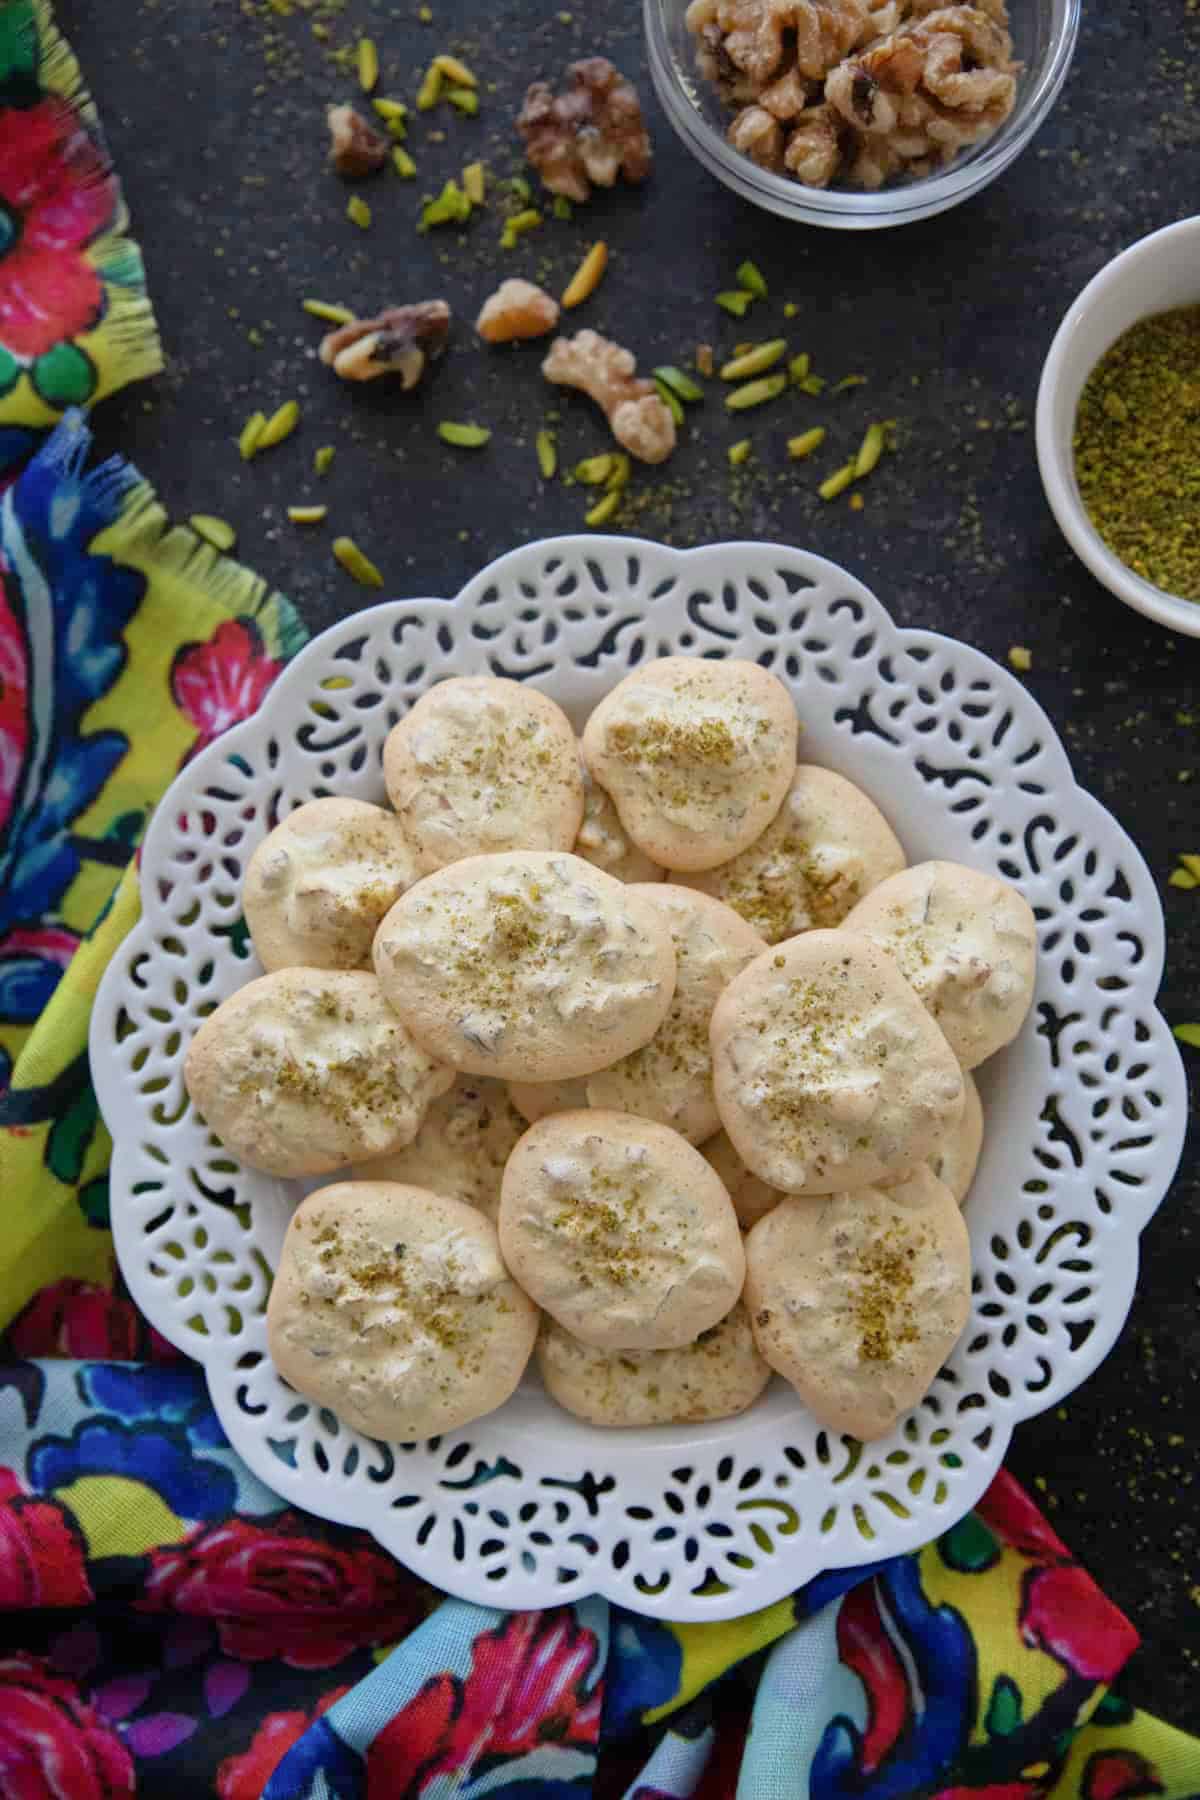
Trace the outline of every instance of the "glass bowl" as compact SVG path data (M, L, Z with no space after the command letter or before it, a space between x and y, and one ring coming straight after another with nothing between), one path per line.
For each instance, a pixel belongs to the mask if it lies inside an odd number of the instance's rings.
M676 133L701 163L730 189L767 211L800 222L842 230L878 229L930 217L953 207L990 184L1022 153L1048 115L1066 79L1078 35L1081 0L1009 0L1015 56L1023 65L1016 106L1006 123L988 140L961 155L945 172L868 192L845 189L818 190L765 170L731 147L725 135L732 114L695 66L695 41L686 27L687 0L643 0L650 69L656 93Z

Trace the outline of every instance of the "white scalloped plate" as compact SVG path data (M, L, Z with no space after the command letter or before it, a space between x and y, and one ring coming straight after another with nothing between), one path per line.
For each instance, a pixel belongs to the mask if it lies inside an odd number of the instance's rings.
M914 1549L969 1511L1000 1465L1015 1423L1060 1401L1096 1367L1119 1333L1136 1285L1139 1233L1165 1194L1182 1148L1187 1099L1179 1053L1154 1004L1165 951L1160 900L1140 855L1109 814L1078 788L1049 721L1015 678L972 649L928 632L898 630L863 584L827 561L788 548L736 543L683 553L630 539L585 537L529 544L484 570L457 598L379 605L322 634L288 666L254 719L228 732L180 773L150 824L142 864L143 916L106 973L92 1018L91 1053L96 1090L114 1141L111 1183L117 1254L134 1299L161 1333L204 1364L212 1397L232 1444L259 1476L294 1505L361 1526L435 1585L470 1600L526 1609L598 1591L641 1613L678 1620L727 1619L773 1602L820 1571ZM881 802L913 860L937 855L994 870L1022 888L1038 915L1041 953L1036 1005L1019 1040L980 1072L989 1134L968 1209L976 1271L972 1320L928 1397L887 1439L865 1448L822 1431L780 1382L745 1416L711 1426L600 1432L556 1410L533 1375L503 1410L439 1441L389 1447L361 1437L284 1385L267 1356L264 1310L270 1272L299 1188L236 1165L193 1117L182 1084L183 1051L203 1014L258 971L240 923L239 885L246 857L277 816L323 792L381 799L380 750L389 726L436 678L485 671L533 679L578 721L636 660L679 652L754 657L788 682L804 723L803 756L838 768Z

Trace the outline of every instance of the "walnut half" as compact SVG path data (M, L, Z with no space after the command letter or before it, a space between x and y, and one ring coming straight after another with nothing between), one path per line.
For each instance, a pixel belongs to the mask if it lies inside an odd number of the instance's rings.
M397 376L404 391L413 389L421 379L428 362L440 357L446 345L451 317L449 306L442 299L387 309L374 319L356 319L328 334L319 346L319 359L345 381L368 381L387 375Z
M636 376L636 362L632 352L590 330L579 331L573 339L556 338L542 366L544 376L552 383L579 389L604 410L615 438L630 454L649 464L663 462L673 451L676 440L674 419L650 381Z
M556 96L544 80L530 85L516 123L530 163L538 172L546 188L575 202L586 202L593 186L613 187L619 174L627 181L640 184L649 173L653 154L635 89L606 58L592 56L569 66L565 88Z
M330 136L330 158L337 173L348 178L364 177L380 169L386 161L389 147L387 139L373 129L351 105L339 105L328 108L327 117Z

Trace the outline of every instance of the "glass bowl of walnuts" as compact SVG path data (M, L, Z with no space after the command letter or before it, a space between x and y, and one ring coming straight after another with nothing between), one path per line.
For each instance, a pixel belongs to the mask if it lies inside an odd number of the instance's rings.
M657 95L675 131L706 168L732 190L764 209L789 219L844 230L876 229L936 215L984 189L1021 154L1049 113L1067 76L1079 29L1080 0L793 0L644 0L650 67Z

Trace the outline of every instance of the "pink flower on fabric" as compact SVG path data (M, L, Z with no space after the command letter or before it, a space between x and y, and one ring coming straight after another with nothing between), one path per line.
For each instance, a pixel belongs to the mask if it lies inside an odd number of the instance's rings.
M283 1513L262 1524L237 1517L198 1531L179 1545L155 1549L138 1608L153 1612L171 1611L214 1619L222 1650L231 1657L250 1662L278 1657L296 1669L330 1668L356 1650L402 1637L423 1614L421 1585L368 1539L355 1537L343 1545L314 1537L300 1515Z
M62 1507L54 1500L27 1494L12 1469L0 1468L0 1612L33 1608L80 1606L94 1598L87 1574L84 1546L77 1527Z
M1021 1633L1026 1643L1049 1653L1070 1670L1097 1683L1110 1683L1125 1665L1141 1641L1134 1627L1099 1589L1089 1575L1077 1565L1067 1564L1033 1571L1026 1577L1020 1621Z
M183 645L176 654L170 677L171 691L177 706L196 727L200 738L190 754L194 754L231 726L254 713L283 665L267 653L258 629L250 618L239 618L223 622L207 642Z
M146 1323L131 1300L104 1287L75 1278L65 1278L38 1291L11 1326L7 1335L8 1349L18 1357L67 1357L85 1360L139 1360L148 1354L153 1361L176 1360L179 1354Z
M548 1742L592 1749L598 1738L602 1699L600 1683L587 1695L584 1687L599 1655L595 1634L577 1624L568 1608L548 1612L515 1614L497 1630L480 1634L472 1648L472 1669L464 1679L446 1672L433 1678L372 1742L367 1753L367 1800L391 1800L396 1794L417 1795L444 1773L464 1774L484 1758L515 1757Z
M134 1764L124 1744L86 1700L74 1682L50 1673L44 1661L21 1651L0 1660L0 1793L8 1800L112 1800L135 1793Z
M33 359L89 329L100 316L104 298L101 278L82 252L113 222L118 187L102 155L65 102L52 97L32 107L0 110L0 342L16 357Z
M1032 1558L1054 1561L1070 1558L1071 1552L1053 1530L1044 1516L1015 1478L1002 1469L997 1475L976 1507L975 1512L1002 1542Z

